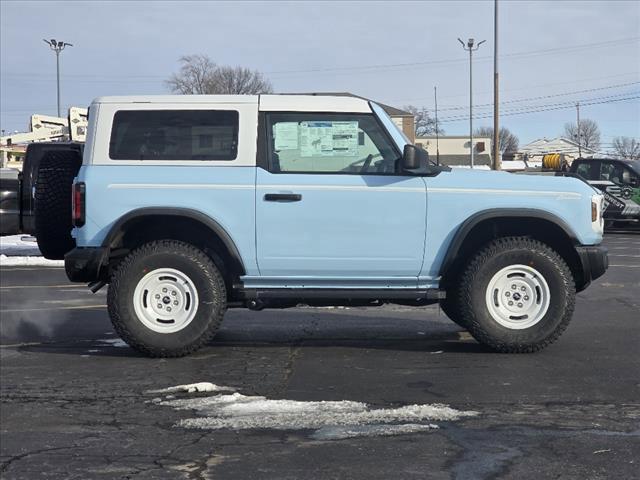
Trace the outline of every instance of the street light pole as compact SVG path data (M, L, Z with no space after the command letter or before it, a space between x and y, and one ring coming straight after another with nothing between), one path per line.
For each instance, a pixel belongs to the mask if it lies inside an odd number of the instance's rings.
M498 61L498 0L494 0L494 99L493 140L493 146L492 150L493 162L494 163L493 168L496 170L501 170L501 162L499 144L500 140L499 129L499 84Z
M56 67L57 89L57 116L60 117L61 116L60 103L60 60L59 62L60 53L68 46L73 46L72 44L61 41L57 41L54 39L49 40L43 39L44 42L48 44L51 49L55 52L56 56Z
M469 87L470 91L470 114L469 118L470 126L470 167L473 168L474 166L474 156L473 133L473 92L472 85L473 87L472 64L472 55L474 51L478 50L481 44L485 42L485 40L478 43L474 49L474 44L475 40L472 38L468 39L467 45L459 38L458 39L462 45L464 50L469 52L469 57L470 67L469 71L470 77L470 83Z

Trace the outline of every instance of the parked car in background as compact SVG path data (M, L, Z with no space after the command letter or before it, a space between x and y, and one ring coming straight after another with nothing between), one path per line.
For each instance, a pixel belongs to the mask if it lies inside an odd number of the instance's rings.
M640 161L603 158L598 159L577 159L572 163L570 171L585 179L588 183L602 192L604 196L604 208L603 215L606 226L640 226Z
M20 183L21 172L15 169L7 168L2 168L0 171L0 235L9 235L19 233L20 229L20 202L19 200L21 188Z

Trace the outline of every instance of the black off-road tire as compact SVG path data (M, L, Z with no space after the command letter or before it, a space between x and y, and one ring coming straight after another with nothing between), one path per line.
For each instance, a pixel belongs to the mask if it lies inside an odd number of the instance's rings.
M122 339L133 348L146 355L153 357L181 357L196 351L212 339L218 330L227 307L225 283L223 277L211 258L198 248L184 242L169 240L161 240L145 244L131 252L117 267L111 278L107 295L108 311L115 330ZM139 319L134 307L134 290L144 276L159 268L171 268L186 274L194 283L199 299L195 316L184 328L173 333L156 332L149 328Z
M82 162L79 152L73 150L49 151L41 160L35 187L35 201L34 205L35 223L35 234L39 249L45 258L55 260L63 259L65 254L76 247L75 240L71 235L72 226L72 183L78 172Z
M571 271L561 256L549 246L539 241L524 237L507 237L493 240L474 256L461 276L457 294L457 303L462 320L473 337L479 342L498 352L511 353L527 353L539 351L555 341L567 327L572 317L575 303L575 283ZM538 271L544 278L550 290L550 298L548 310L538 322L528 328L514 329L503 326L492 317L486 303L486 291L492 277L499 271L508 266L517 264L526 265Z

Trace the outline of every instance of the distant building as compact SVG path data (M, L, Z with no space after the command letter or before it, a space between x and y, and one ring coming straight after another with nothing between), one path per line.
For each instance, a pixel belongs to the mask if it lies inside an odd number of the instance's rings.
M438 136L438 148L436 151L436 136L423 136L415 139L415 144L425 149L429 154L431 160L436 161L436 157L439 156L439 161L441 165L466 167L470 166L469 136ZM492 163L491 154L491 137L474 137L474 166L482 168L491 168ZM436 154L438 149L439 155Z
M26 145L12 145L8 146L4 145L0 145L0 168L13 168L21 170L24 159L26 152Z
M580 156L580 150L583 158L589 158L597 155L597 151L584 146L580 147L576 142L563 137L558 137L553 139L545 139L547 138L538 139L520 148L518 158L519 159L535 162L541 162L544 155L557 153L563 154L569 163Z

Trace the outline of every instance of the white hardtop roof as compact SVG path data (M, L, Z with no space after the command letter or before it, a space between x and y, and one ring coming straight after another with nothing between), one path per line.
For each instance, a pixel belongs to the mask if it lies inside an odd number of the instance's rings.
M198 104L209 103L236 103L249 104L258 102L258 95L141 95L139 96L105 96L94 99L93 103L121 104L144 103Z
M322 95L302 95L290 94L284 95L266 94L264 95L158 95L136 96L106 96L96 98L92 103L107 104L133 104L137 103L158 104L258 104L261 111L301 111L371 113L368 100L355 97Z

